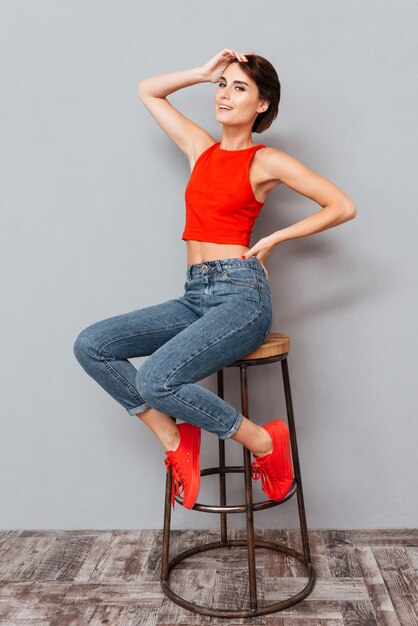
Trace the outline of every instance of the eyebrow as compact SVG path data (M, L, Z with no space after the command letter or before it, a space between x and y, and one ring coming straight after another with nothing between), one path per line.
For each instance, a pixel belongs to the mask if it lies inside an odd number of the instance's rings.
M233 83L243 84L247 86L249 86L247 85L249 84L244 81L234 80ZM226 82L227 82L225 78L226 77L221 76L219 80L223 80L222 79Z

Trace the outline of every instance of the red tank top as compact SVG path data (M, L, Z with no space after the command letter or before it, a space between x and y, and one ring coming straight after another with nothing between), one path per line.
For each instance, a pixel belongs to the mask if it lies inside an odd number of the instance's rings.
M239 150L225 150L220 148L220 142L217 142L204 151L196 161L185 191L186 223L182 236L183 241L189 239L209 242L244 245L249 247L253 225L264 203L256 200L249 178L250 163L256 151L266 146L262 144Z

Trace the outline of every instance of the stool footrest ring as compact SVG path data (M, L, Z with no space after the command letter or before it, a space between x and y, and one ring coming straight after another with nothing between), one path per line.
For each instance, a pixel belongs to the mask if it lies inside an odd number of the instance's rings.
M315 584L315 572L311 563L307 561L303 554L283 544L256 539L254 541L255 547L269 549L284 553L290 557L298 560L303 564L306 569L308 577L308 581L304 588L296 594L282 601L253 609L217 609L199 605L185 599L173 592L168 583L171 570L181 561L192 555L209 550L220 548L226 548L234 546L248 546L246 539L237 539L233 540L213 542L204 545L191 548L179 554L168 562L168 569L166 578L160 577L160 583L164 594L177 604L195 613L206 615L224 617L251 617L273 613L282 610L300 602L304 598L310 594Z
M246 513L246 504L234 505L219 505L203 504L196 502L192 509L197 511L209 513ZM252 504L252 510L257 511L275 507L285 502L295 495L297 491L297 481L295 477L291 488L284 498L280 500L272 500L270 499L258 502ZM201 470L201 477L205 476L217 474L237 473L244 472L244 466L226 466L224 467L212 467ZM175 495L175 500L183 507L183 496Z

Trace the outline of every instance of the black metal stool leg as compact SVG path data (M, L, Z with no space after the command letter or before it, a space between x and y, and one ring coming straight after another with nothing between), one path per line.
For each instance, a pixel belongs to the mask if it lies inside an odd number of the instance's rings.
M172 478L172 470L170 466L166 473L165 501L164 512L163 541L162 550L161 573L161 578L166 579L168 575L169 547L170 539L171 508ZM172 419L176 422L175 418Z
M244 468L245 486L246 518L247 530L247 546L248 558L249 580L250 604L251 609L257 610L258 606L257 593L256 571L255 550L253 505L252 488L251 463L250 451L243 445ZM240 365L240 377L241 399L242 412L245 417L249 417L247 378L247 367L244 365Z
M281 361L283 381L290 438L295 479L297 484L297 494L298 510L302 537L304 554L306 561L311 565L311 560L308 533L303 494L300 468L297 444L296 431L293 410L290 384L289 371L286 357Z
M220 471L219 476L220 500L220 506L226 506L226 477L225 472ZM227 513L221 513L220 518L221 540L224 545L227 541ZM217 393L220 398L224 399L224 385L223 368L217 372ZM219 468L221 469L225 468L225 440L218 438L219 454Z

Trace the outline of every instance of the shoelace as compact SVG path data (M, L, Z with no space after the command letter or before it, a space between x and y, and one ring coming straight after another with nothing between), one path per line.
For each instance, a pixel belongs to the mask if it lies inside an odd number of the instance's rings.
M173 456L168 456L165 460L167 470L171 465L172 471L172 487L171 498L173 510L175 507L175 495L180 496L184 491L184 486L185 482L181 471L180 466L177 461Z
M258 480L261 476L261 481L263 488L267 487L268 488L273 486L274 480L278 477L274 475L273 466L269 464L269 459L261 462L257 460L251 463L251 474L253 479ZM268 474L268 469L270 471ZM269 476L272 475L272 478Z

